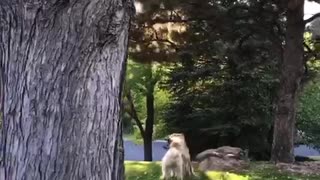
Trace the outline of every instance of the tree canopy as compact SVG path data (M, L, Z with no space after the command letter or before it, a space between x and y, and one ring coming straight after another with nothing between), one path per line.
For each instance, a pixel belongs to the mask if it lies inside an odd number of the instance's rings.
M138 13L132 29L130 52L135 62L146 63L152 61L170 63L169 78L160 83L162 88L169 90L172 95L169 106L164 113L167 126L171 132L181 131L187 134L191 148L191 153L194 154L208 148L223 145L234 145L249 149L252 156L257 159L269 159L273 134L274 115L274 108L277 104L281 75L281 67L285 45L287 16L286 12L289 7L283 2L262 0L242 1L221 0L217 1L206 1L155 0L151 1L138 1L142 6L142 10ZM305 69L302 85L312 79L316 73L310 63L316 56L315 50L306 45L304 57ZM316 15L305 22L310 22L315 19ZM305 37L305 44L308 44L309 39Z

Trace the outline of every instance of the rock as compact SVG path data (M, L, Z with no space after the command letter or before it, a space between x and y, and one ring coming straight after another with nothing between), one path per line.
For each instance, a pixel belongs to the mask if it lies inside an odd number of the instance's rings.
M216 151L217 152L221 154L223 155L221 156L230 157L231 157L235 159L241 159L243 150L240 148L227 146L224 146L217 148Z
M246 152L241 149L242 148L227 146L223 146L216 149L209 149L202 152L197 155L196 158L197 161L201 161L206 158L210 156L213 156L223 158L227 157L240 160L241 159L245 159L247 155Z
M216 170L221 171L240 170L245 168L249 166L249 165L248 161L244 160L247 156L247 153L240 148L236 147L227 146L223 146L216 149L209 149L204 151L200 153L196 156L196 160L198 163L198 169L202 171Z

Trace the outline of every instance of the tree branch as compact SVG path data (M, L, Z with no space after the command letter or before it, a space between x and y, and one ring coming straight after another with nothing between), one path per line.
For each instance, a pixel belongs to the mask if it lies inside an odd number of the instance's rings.
M314 57L315 58L319 58L320 56L318 55L320 54L311 49L311 47L309 47L309 45L304 42L303 44L307 51L306 53L305 51L306 56L305 57L307 62L310 58Z
M140 120L137 114L137 112L133 102L133 99L131 95L131 91L129 90L127 94L126 92L126 97L128 100L130 104L130 108L132 112L133 113L129 113L130 115L135 121L136 122L142 136L143 138L145 134L145 133L144 129Z
M303 44L306 49L307 49L308 53L312 53L313 51L312 50L306 42L303 43Z
M320 13L317 13L315 14L311 17L305 20L304 21L305 24L309 23L320 17Z

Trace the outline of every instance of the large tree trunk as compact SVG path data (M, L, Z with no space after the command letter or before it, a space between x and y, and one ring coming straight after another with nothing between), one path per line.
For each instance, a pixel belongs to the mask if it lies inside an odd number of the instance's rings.
M129 0L92 0L87 1L79 0L40 0L34 1L0 0L0 54L2 69L4 76L4 118L2 135L5 176L6 180L117 180L124 179L122 132L122 126L119 117L121 88L124 75L127 48L129 21L133 11L133 3Z
M145 127L144 138L144 160L147 161L152 161L152 146L154 119L154 93L155 83L153 79L152 70L152 63L151 63L149 64L148 65L149 69L148 70L147 79L149 80L147 83L146 102L147 115Z
M294 144L294 135L296 112L296 104L297 94L303 74L303 35L305 26L303 21L304 11L304 0L290 1L288 6L287 19L286 40L284 49L283 60L281 68L281 73L280 86L277 105L275 113L274 128L274 133L271 160L277 162L283 162L290 163L294 162L294 156L293 152Z

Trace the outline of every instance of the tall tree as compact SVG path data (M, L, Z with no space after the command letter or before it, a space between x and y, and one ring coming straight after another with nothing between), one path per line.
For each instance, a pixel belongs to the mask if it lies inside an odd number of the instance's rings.
M146 127L143 127L143 123L141 119L139 118L136 107L135 106L130 87L127 88L129 88L126 93L126 97L129 103L130 109L130 115L132 118L136 123L139 129L141 135L143 139L144 147L144 160L147 161L152 161L152 143L154 124L154 115L155 117L154 110L155 112L154 105L154 93L156 82L158 81L153 79L152 67L151 63L146 65L146 72L144 86L141 90L145 96L146 100L145 107L146 105L146 119L144 123Z
M117 180L124 179L122 129L122 124L119 117L121 89L124 75L128 41L128 33L130 18L135 12L132 0L100 0L90 1L62 0L56 1L42 0L34 1L0 0L0 45L1 71L4 76L4 109L2 134L4 167L4 179L9 180L49 180L76 179Z
M144 73L143 91L146 101L146 119L144 122L145 127L143 129L143 123L138 116L134 114L135 111L132 97L128 94L127 98L131 104L131 117L136 121L142 136L144 143L144 159L147 161L152 161L152 141L154 129L155 115L156 110L155 107L155 87L159 80L159 74L153 72L153 64L158 63L173 62L176 58L176 49L178 45L177 39L174 39L177 35L181 33L181 27L170 24L170 21L156 21L158 17L168 18L172 9L169 8L167 2L163 0L152 0L148 1L142 0L137 0L143 7L141 12L138 12L131 32L130 45L130 57L136 62L142 63L146 67Z
M144 161L152 161L152 144L154 129L155 122L157 110L155 107L155 92L157 84L161 79L162 72L161 67L157 64L149 62L148 64L144 64L133 62L129 62L128 66L127 77L125 86L126 86L124 94L127 101L127 111L126 111L135 122L140 132L144 145ZM140 107L144 105L146 107Z
M305 24L315 19L320 15L316 15L304 21L303 19L304 15L304 0L290 0L288 1L282 1L282 5L286 10L286 30L285 45L283 51L283 57L280 69L281 72L280 77L280 85L278 93L278 98L275 111L274 128L273 143L272 147L271 160L277 162L283 162L290 163L294 162L294 156L293 152L294 146L294 138L296 114L297 94L300 86L300 82L303 76L304 70L304 49L303 47Z
M187 15L174 19L174 12L172 21L182 21L187 22L187 35L185 46L179 47L186 53L181 53L181 60L171 73L168 85L173 94L173 100L167 114L167 123L172 131L181 131L186 134L190 149L190 153L194 155L205 149L226 145L238 146L250 149L250 156L257 159L270 159L270 154L272 139L272 104L277 82L277 66L279 59L280 49L283 38L281 34L283 29L281 15L275 7L273 2L264 0L240 1L225 0L214 2L209 0L193 2L181 8Z

